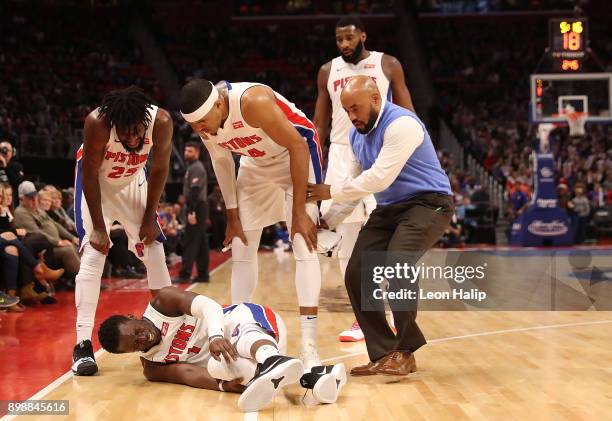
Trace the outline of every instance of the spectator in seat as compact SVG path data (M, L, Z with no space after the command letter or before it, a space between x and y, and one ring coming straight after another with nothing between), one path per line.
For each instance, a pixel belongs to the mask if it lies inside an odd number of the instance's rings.
M46 185L39 194L39 203L41 199L44 191L46 195L48 191L50 200L50 205L49 209L44 208L48 215L56 222L63 226L68 231L75 236L77 235L75 222L68 214L62 206L62 194L58 189L51 185Z
M591 206L595 209L601 208L606 206L606 202L607 196L601 184L599 183L595 183L593 189L589 195L591 203Z
M515 189L510 198L512 205L513 212L515 217L521 214L524 210L529 204L530 200L528 195L525 190L523 181L518 181L517 185Z
M23 167L21 163L14 159L16 151L12 144L7 140L0 141L0 178L3 178L1 173L4 173L7 179L8 183L12 188L13 192L13 203L18 203L18 198L15 194L19 185L23 180L24 176Z
M18 191L20 202L20 206L15 209L15 225L19 228L23 228L30 232L43 234L53 246L53 251L55 259L61 262L63 268L72 275L78 273L80 263L80 259L76 249L79 242L78 238L74 236L54 221L43 211L38 207L38 193L33 183L29 181L25 181L20 184Z
M458 220L456 212L452 217L448 227L445 231L440 241L443 248L457 247L463 245L462 234L462 227Z
M176 250L179 240L179 236L181 228L178 221L174 206L171 204L165 204L161 209L160 214L160 218L163 232L166 237L164 244L164 248L167 260L170 261L171 255L176 254Z
M584 185L578 183L574 188L575 196L570 202L570 207L575 213L577 217L576 220L576 224L574 234L574 240L575 244L581 244L584 242L587 222L590 215L590 203L585 193Z
M33 292L33 282L35 278L47 289L53 292L52 282L58 279L63 273L63 269L57 270L50 269L41 259L37 260L29 248L24 245L17 235L18 231L13 224L13 216L10 208L12 201L12 194L11 187L7 184L2 184L0 188L0 261L2 261L2 278L4 282L4 287L9 296L15 297L17 292L21 290L22 301L42 301L46 303L56 302L52 300L47 300L48 294ZM23 312L25 308L22 303L18 303L8 308L9 311Z

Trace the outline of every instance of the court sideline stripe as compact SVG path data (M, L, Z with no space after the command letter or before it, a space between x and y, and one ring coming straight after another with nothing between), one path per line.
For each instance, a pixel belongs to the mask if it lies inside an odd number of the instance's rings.
M26 400L39 400L57 388L67 380L73 376L71 369L56 379L44 388ZM208 275L212 275L226 265L232 259L228 259L212 270ZM108 352L101 348L93 354L97 360L103 355ZM0 419L0 421L8 421L12 420L18 416L16 415L6 415ZM185 289L186 291L190 291L200 284L198 283L194 283Z
M469 334L429 340L427 344L432 344L446 342L454 340L467 339L484 336L491 336L500 334L522 332L568 327L572 327L612 323L612 319L606 320L582 322L564 324L544 325L520 328L507 329ZM73 376L71 371L68 371L44 388L32 396L27 400L38 400L58 387L70 377ZM361 351L328 358L321 361L323 363L345 359L355 356L361 355L365 355L367 351ZM258 412L250 412L244 414L244 421L256 421L258 418ZM0 419L2 421L7 421L12 420L17 416L13 415L9 416L7 415ZM227 260L209 273L212 274L223 267L229 260ZM107 352L101 349L94 354L96 359ZM199 284L192 284L186 290L191 290Z
M484 336L491 336L500 334L522 332L559 328L566 327L571 327L612 323L612 319L608 320L581 322L564 324L546 325L542 325L529 327L508 329L484 332L468 334L464 335L428 340L427 344L433 344L463 339L467 339ZM368 354L365 350L324 359L320 362L324 363L346 359L355 356Z

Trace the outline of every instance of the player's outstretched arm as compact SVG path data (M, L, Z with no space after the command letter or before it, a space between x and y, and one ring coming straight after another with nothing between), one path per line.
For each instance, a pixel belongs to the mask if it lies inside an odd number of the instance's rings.
M141 361L143 365L143 375L150 381L173 383L187 385L193 387L212 390L221 390L229 392L240 393L246 388L240 384L243 379L236 379L229 382L218 380L210 376L206 368L194 364L186 363L180 363L164 364L149 361L141 357Z
M331 67L331 61L321 66L317 78L317 98L316 100L313 121L321 141L324 142L329 134L329 129L331 121L331 100L327 88L327 84Z
M151 244L160 235L160 230L156 221L155 212L157 209L161 195L164 189L169 169L169 164L172 147L172 143L173 125L172 118L166 110L160 108L157 113L153 131L153 141L151 169L148 182L147 200L146 207L141 226L140 233L140 239L146 244Z
M385 54L384 53L382 62L383 70L390 82L390 87L392 92L393 102L395 104L408 109L414 112L415 110L412 101L410 93L406 85L404 73L401 63L393 56Z
M99 180L99 171L103 161L106 144L110 135L110 129L106 121L99 118L96 113L92 112L86 117L84 127L84 133L82 171L82 176L83 190L93 225L93 231L90 235L90 243L93 248L106 255L110 247L110 240L106 232L101 203L101 196Z
M306 212L306 201L307 183L309 171L309 150L307 144L277 104L275 94L270 88L262 86L256 86L246 90L241 99L242 113L247 123L253 127L261 128L274 141L288 150L290 158L290 169L293 187L293 201L291 239L297 233L301 234L310 250L315 250L317 236L316 227Z

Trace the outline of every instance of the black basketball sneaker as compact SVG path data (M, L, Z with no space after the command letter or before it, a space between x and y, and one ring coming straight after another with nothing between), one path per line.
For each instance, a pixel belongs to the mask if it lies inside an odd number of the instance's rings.
M74 375L85 376L89 376L94 374L99 370L95 360L92 344L90 340L83 340L74 347L72 358L73 363L72 366L72 371Z
M258 364L254 377L249 382L246 389L241 395L238 402L238 406L242 411L247 412L257 411L265 406L272 401L277 391L288 385L298 383L300 378L304 372L303 363L299 359L276 355L266 359L263 364Z
M332 403L336 402L339 393L342 387L346 384L347 380L345 367L341 362L340 364L324 366L316 366L312 368L310 372L303 375L300 380L300 384L307 389L312 389L314 397L318 403Z

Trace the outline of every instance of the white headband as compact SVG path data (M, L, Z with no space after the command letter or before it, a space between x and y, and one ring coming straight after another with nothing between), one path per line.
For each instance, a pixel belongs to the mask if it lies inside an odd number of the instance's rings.
M190 123L194 123L200 120L207 114L211 111L213 107L219 96L217 89L213 85L212 88L211 93L208 98L199 108L192 112L187 114L182 112L181 113L183 117L186 121Z

